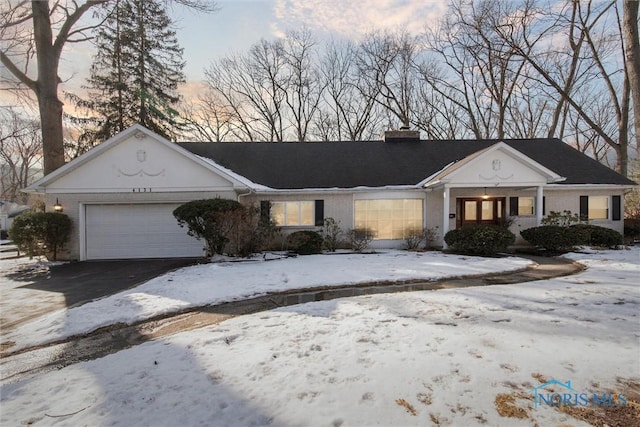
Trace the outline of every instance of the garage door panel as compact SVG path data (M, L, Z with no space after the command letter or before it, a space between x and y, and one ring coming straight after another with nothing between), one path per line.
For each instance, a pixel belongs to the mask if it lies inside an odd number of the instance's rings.
M203 243L187 234L187 228L181 228L172 213L179 204L129 204L125 205L86 205L86 259L158 258L175 257L198 257L204 254Z

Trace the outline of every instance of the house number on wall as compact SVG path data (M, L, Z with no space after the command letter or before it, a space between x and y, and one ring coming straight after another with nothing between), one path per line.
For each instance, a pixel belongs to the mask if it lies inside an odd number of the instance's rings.
M152 188L133 188L133 190L131 190L135 193L136 192L152 192Z

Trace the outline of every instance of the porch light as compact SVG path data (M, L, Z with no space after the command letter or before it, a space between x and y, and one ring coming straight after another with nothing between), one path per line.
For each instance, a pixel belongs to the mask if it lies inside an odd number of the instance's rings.
M59 203L58 198L56 198L56 202L53 207L54 211L57 212L63 212L63 208L61 204Z
M481 197L484 199L488 199L489 197L486 190L486 187L484 187L484 195Z

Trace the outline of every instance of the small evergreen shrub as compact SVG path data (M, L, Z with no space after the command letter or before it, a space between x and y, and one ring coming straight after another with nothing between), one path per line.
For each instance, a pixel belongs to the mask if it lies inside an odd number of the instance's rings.
M576 224L568 227L576 232L579 245L584 245L601 247L614 248L623 244L623 238L621 234L613 229L587 224Z
M569 251L575 246L579 244L579 233L575 228L556 225L544 225L542 226L529 228L520 232L521 237L534 246L553 252L564 252Z
M640 237L640 219L624 219L624 236L628 241L632 242Z
M502 227L489 225L474 225L451 230L445 234L444 240L447 244L453 250L464 254L490 256L506 250L515 240L515 235L508 230Z
M17 246L19 250L24 252L31 257L38 255L45 255L55 261L59 250L64 246L69 239L71 233L72 225L71 219L66 215L62 213L52 212L27 212L20 215L15 218L9 231L9 236Z
M351 246L352 250L358 252L362 252L368 248L370 244L373 240L375 236L374 232L369 229L364 228L360 229L353 229L348 232L349 239Z
M287 245L290 251L302 255L319 254L322 252L323 238L319 233L309 230L300 230L302 231L297 231L289 235L287 239Z

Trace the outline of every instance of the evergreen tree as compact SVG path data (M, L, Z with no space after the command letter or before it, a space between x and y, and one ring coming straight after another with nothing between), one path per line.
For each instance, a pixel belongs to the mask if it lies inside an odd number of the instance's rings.
M178 43L171 19L167 15L161 0L117 0L107 12L105 23L97 31L95 42L97 50L87 81L88 99L70 96L75 103L91 112L91 117L77 120L94 124L81 135L78 142L90 146L105 140L137 122L169 140L180 127L176 120L178 112L173 108L180 100L177 90L179 84L185 81L183 71L182 50Z

